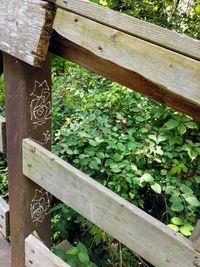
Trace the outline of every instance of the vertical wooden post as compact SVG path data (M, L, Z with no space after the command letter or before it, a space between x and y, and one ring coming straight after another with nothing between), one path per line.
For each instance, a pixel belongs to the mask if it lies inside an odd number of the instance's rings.
M42 68L35 68L9 55L4 54L4 67L5 81L6 103L6 116L7 138L8 171L9 181L9 195L11 238L11 267L25 267L25 247L24 240L31 232L36 231L42 241L48 246L50 246L50 216L48 212L50 204L50 197L48 193L36 185L23 175L22 166L22 139L27 137L31 138L48 149L50 149L51 142L50 138L51 126L51 60L49 54L47 60Z

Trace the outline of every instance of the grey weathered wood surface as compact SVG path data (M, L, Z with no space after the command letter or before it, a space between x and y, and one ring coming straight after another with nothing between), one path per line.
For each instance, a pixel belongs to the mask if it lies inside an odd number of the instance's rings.
M3 72L3 56L1 50L0 53L0 77Z
M39 239L32 235L30 235L26 238L25 243L25 251L26 267L70 267L70 265L69 265L63 261L51 252Z
M9 207L8 205L3 198L0 197L0 231L3 235L3 236L7 238L9 235Z
M182 98L182 102L189 103L195 107L191 110L197 110L199 111L195 118L200 120L200 62L150 43L96 22L75 14L58 8L54 22L53 27L61 36L78 45L86 49L101 59L108 61L124 69L131 71L145 79L143 87L149 82L152 83L160 88L162 99L174 94L174 98ZM176 108L176 104L173 103L171 106ZM157 92L154 90L153 95L156 96ZM171 96L171 102L173 102L173 98ZM148 95L148 90L146 90L146 94Z
M190 240L194 241L193 242L193 245L196 250L200 252L200 219L197 223L197 224L191 236L190 235Z
M178 95L166 90L159 86L159 84L154 84L138 74L102 58L88 50L64 38L55 32L54 33L50 45L50 49L53 53L82 66L96 73L136 91L148 96L153 99L159 102L169 106L179 111L191 116L197 120L200 120L200 113L199 106L192 102L183 98L182 95Z
M0 116L0 152L5 153L6 153L6 121L4 117Z
M196 59L200 60L200 41L194 39L177 33L161 27L132 17L109 9L103 7L87 1L79 0L56 0L56 4L57 6L85 17L101 23L110 27L147 41L180 53Z
M3 236L0 232L0 266L3 267L11 267L11 251L10 246L8 242Z
M53 14L52 8L52 4L45 1L39 0L0 0L0 50L12 55L21 60L34 66L41 66L44 61L45 61L52 30Z
M199 253L193 249L191 241L177 234L160 222L114 193L83 173L45 149L28 138L23 141L23 171L26 176L37 183L63 202L68 205L105 231L147 260L154 265L158 267L186 267L193 266L194 261L200 257Z

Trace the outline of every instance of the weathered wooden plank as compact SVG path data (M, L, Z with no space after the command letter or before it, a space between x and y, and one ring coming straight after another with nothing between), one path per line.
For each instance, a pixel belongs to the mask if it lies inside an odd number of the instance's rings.
M148 96L157 101L189 115L197 120L200 120L200 111L199 106L188 99L185 99L181 94L177 94L166 89L161 87L159 84L155 84L135 72L104 59L100 56L93 53L87 49L80 46L54 33L50 46L50 50L54 53L66 59L76 63L107 78L117 82L125 86L141 93Z
M48 49L49 42L51 35L52 29L53 17L52 4L47 3L46 1L38 0L0 0L0 50L5 52L34 66L41 66L44 61L45 61Z
M200 60L200 42L192 38L179 34L158 26L129 16L103 7L87 1L79 0L57 0L56 3L57 6L95 21L131 35L147 41L180 53L181 54Z
M9 207L7 203L0 197L0 231L3 235L3 236L7 238L9 235L10 230L9 227Z
M3 56L1 50L0 53L0 77L3 72Z
M25 241L26 267L70 267L70 266L55 255L37 238L32 235L29 235L26 239Z
M36 230L41 240L48 246L50 246L50 216L47 209L50 207L50 199L49 194L24 176L22 172L22 139L28 137L32 138L49 149L51 145L50 135L51 129L51 62L50 55L42 68L35 68L9 55L4 54L4 72L5 82L6 104L6 120L7 144L8 169L9 191L10 225L11 243L12 263L12 267L25 267L25 238L31 233Z
M11 257L10 246L8 242L3 236L0 232L0 266L3 267L11 267Z
M131 249L157 267L184 267L193 266L194 261L200 258L200 254L192 248L192 241L188 240L174 232L166 226L146 213L120 197L91 178L56 156L28 138L23 141L23 171L26 176L44 188L59 199L84 216L99 227L110 234Z
M195 249L200 252L200 220L199 220L191 236L190 235L190 240L194 241L193 242L194 249Z
M5 153L6 153L6 121L4 117L0 116L0 152Z
M80 16L61 9L57 9L56 15L53 26L56 31L62 36L71 41L87 49L91 52L106 60L110 61L124 68L131 70L157 85L163 90L163 93L171 92L182 96L183 100L192 102L197 105L200 112L200 62L175 53L129 35L110 28Z

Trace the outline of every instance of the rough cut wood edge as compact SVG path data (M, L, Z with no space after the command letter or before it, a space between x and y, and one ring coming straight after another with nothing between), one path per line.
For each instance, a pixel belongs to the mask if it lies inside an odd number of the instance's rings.
M6 239L9 235L9 207L8 205L3 198L0 197L0 231Z
M0 152L5 153L6 153L6 122L5 118L0 115Z
M23 139L23 171L26 176L78 212L102 229L107 232L148 261L157 267L184 267L193 266L195 260L200 259L200 254L191 247L193 242L179 235L160 222L114 193L88 176L29 139Z
M0 53L0 77L3 72L3 56L1 50Z
M9 242L5 239L3 235L0 232L0 266L3 267L11 267L11 250Z
M69 265L59 258L48 249L39 239L32 235L30 235L26 238L25 243L25 251L26 267L70 267L70 265Z
M79 0L57 0L56 3L57 6L80 15L116 29L150 42L177 52L181 54L186 55L192 58L200 60L200 41L194 39L181 34L176 33L164 28L129 16L103 7L87 1Z
M0 50L1 50L29 64L37 67L41 67L46 58L47 53L51 35L52 31L52 26L54 14L53 9L53 4L47 2L42 0L13 0L9 1L5 0L0 0Z
M197 224L191 236L190 235L190 240L194 241L193 242L193 245L194 249L195 249L200 252L200 219L197 223Z
M50 47L50 51L66 59L76 63L94 72L107 78L117 82L129 88L139 92L150 97L155 100L159 102L169 106L192 117L197 120L200 120L200 110L199 106L180 95L171 92L149 81L140 75L132 71L106 60L84 48L60 36L54 32L51 42Z

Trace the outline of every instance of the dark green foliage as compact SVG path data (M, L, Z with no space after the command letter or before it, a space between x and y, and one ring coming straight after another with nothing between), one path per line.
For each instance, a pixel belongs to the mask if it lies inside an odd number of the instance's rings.
M153 101L115 83L106 80L68 62L67 74L72 77L67 85L67 93L63 99L66 106L77 106L67 116L63 125L56 133L54 149L55 153L115 192L160 220L170 227L186 236L190 235L197 218L200 205L199 199L200 167L200 145L199 124L195 123L191 118ZM81 240L86 246L90 248L89 252L93 261L99 266L118 266L121 253L125 266L136 266L141 262L131 255L130 251L123 247L111 237L61 203L56 213L54 208L53 224L54 240L58 241L68 237L71 242ZM62 78L58 78L57 82L67 79L64 73ZM112 249L117 246L116 252L113 256ZM77 104L77 94L79 99Z

